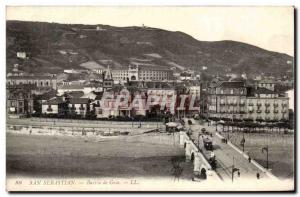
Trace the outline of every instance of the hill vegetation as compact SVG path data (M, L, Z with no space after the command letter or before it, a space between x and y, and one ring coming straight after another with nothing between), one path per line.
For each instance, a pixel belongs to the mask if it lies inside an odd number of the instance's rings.
M276 76L287 75L292 75L293 69L293 57L288 55L275 52L268 51L252 45L234 41L220 41L212 42L200 41L182 32L173 32L160 29L144 27L117 27L101 25L60 24L54 23L11 21L7 21L7 72L11 71L14 63L18 63L22 65L21 69L35 73L43 72L58 73L65 69L78 68L83 69L80 65L86 62L96 62L100 67L109 65L116 68L123 67L127 67L130 62L140 62L167 68L180 70L184 69L192 69L196 71L201 71L202 67L206 65L208 74L221 74L225 72L241 73L245 72L249 75L255 75L259 72ZM19 51L24 51L29 55L29 59L23 60L17 58L16 53Z

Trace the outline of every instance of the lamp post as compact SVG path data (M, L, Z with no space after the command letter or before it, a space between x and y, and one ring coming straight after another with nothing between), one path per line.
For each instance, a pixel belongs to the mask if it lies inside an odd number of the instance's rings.
M245 144L244 131L243 133L243 137L241 141L241 145L243 148L243 153L244 151Z
M134 120L132 116L131 120L132 118L132 129L133 127L133 120Z
M200 139L199 141L201 134L202 133L198 133L198 149L200 149Z
M239 172L239 169L234 167L234 158L233 156L233 160L232 171L232 183L234 179L234 174L235 172Z
M267 166L267 171L269 168L268 155L268 150L269 152L268 146L267 144L267 146L262 148L262 154L265 150L266 152Z

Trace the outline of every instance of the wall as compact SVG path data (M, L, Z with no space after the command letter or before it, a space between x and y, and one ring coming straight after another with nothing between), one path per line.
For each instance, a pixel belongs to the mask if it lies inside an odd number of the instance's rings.
M47 111L48 107L48 105L43 104L42 107L42 113L45 114L43 113L50 114L58 114L58 105L51 105L51 107L52 111Z
M194 158L193 162L194 168L194 174L196 174L200 173L200 172L203 167L206 171L208 176L207 175L207 179L213 179L217 177L218 177L215 172L216 171L213 171L211 166L202 154L202 153L199 152L197 147L194 143L184 131L181 131L179 135L179 145L185 148L186 161L192 161L192 157Z

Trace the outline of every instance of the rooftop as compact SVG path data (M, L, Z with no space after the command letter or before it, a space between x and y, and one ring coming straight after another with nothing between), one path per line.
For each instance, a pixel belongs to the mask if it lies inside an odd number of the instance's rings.
M85 87L83 85L79 84L70 84L72 85L64 84L66 85L62 85L57 88L60 89L65 90L72 89L82 89Z
M63 98L61 97L57 97L50 99L47 101L42 104L49 105L57 105L63 103Z
M7 79L14 79L18 80L16 79L25 80L23 79L28 80L42 80L51 79L55 79L55 78L51 76L47 76L47 75L45 76L8 76Z
M254 89L254 94L275 94L277 93L269 89L260 87L256 87L258 88Z
M241 81L221 81L217 83L216 86L216 87L227 88L241 88L245 87L245 83Z
M66 92L65 95L70 97L73 98L79 98L83 96L84 94L84 92L82 91L73 91L69 92Z
M40 100L48 100L56 96L57 92L54 90L50 90L52 91L49 91L41 95L40 96Z
M70 100L69 100L71 104L88 104L90 99L88 98L70 98Z

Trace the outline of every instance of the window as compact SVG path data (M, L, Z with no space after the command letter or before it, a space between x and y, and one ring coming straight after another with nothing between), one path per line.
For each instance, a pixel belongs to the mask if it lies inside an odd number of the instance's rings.
M51 105L48 105L47 111L49 112L53 111L51 107Z

